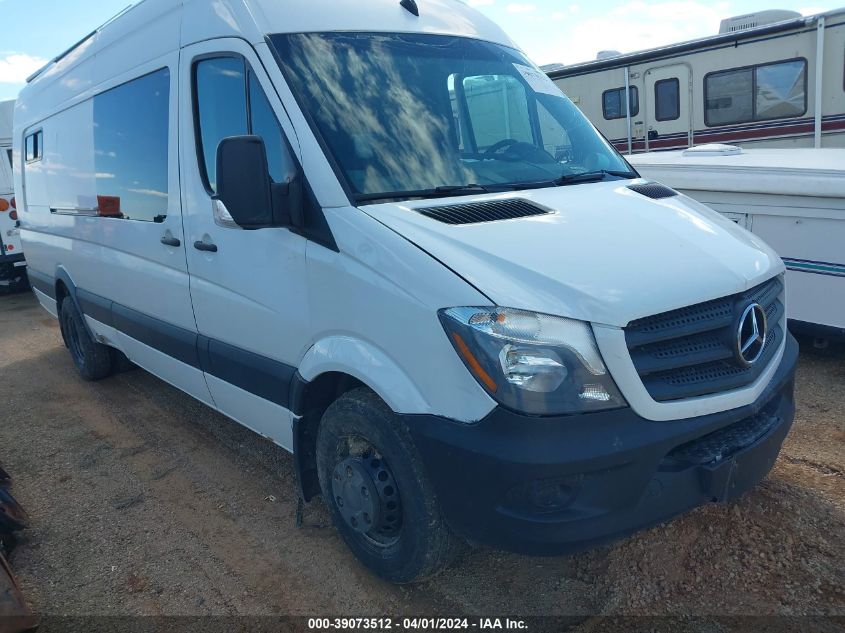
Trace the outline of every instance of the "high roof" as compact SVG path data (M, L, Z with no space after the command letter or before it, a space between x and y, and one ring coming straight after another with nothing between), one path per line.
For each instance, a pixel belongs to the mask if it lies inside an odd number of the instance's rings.
M400 6L400 0L214 0L141 0L94 30L31 76L27 81L31 82L57 66L69 66L93 55L121 37L130 36L165 15L182 10L180 42L181 46L215 37L234 36L244 38L254 44L264 41L265 35L277 33L344 31L409 32L467 36L505 44L517 49L516 44L494 23L460 0L418 0L419 17Z
M825 17L828 22L827 27L831 26L829 18L845 18L845 7L827 12L734 32L720 34L641 51L623 54L608 58L576 63L547 73L553 79L559 79L610 69L623 67L644 62L673 57L683 53L704 49L721 44L743 41L772 34L810 26L821 17Z

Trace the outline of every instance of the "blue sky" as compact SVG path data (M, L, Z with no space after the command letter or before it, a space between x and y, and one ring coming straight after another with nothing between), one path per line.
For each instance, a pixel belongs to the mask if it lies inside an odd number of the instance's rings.
M845 5L845 0L799 0L798 4L779 3L775 0L627 0L577 0L570 2L555 0L465 0L503 26L537 64L557 62L572 63L594 58L598 50L613 49L627 52L717 33L721 18L764 9L777 8L797 10L805 15ZM0 14L5 29L0 51L0 99L13 98L23 85L25 78L46 62L129 4L131 0L0 0Z

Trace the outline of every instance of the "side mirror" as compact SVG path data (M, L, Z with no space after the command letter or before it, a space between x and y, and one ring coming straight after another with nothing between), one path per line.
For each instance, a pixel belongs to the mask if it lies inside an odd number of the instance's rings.
M283 152L284 182L274 183L270 176L265 144L260 136L237 136L223 139L217 147L217 193L213 198L222 202L234 222L243 229L300 226L302 218L302 200L300 170L287 151Z

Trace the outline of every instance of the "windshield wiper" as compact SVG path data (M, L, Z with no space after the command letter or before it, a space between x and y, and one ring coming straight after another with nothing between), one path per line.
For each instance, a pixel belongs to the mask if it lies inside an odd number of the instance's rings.
M595 170L581 173L565 175L558 178L554 181L554 185L563 185L592 182L598 182L603 180L609 176L628 179L638 178L637 173L617 170Z
M515 190L518 186L511 184L501 184L482 185L472 183L463 185L444 185L426 189L365 194L356 194L355 198L357 202L372 202L382 200L389 200L419 198L432 198L502 192Z

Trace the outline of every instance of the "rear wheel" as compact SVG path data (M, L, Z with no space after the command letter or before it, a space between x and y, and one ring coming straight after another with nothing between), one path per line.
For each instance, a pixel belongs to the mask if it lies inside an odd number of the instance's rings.
M112 354L109 347L93 340L83 321L83 317L72 300L67 296L60 306L60 326L65 343L82 378L88 381L95 381L107 377L113 373Z
M444 568L460 550L460 542L444 522L433 490L423 470L419 457L404 423L372 392L366 389L356 389L343 395L325 411L317 436L317 463L322 494L331 512L334 523L347 544L362 563L378 575L391 582L404 583L422 579Z

